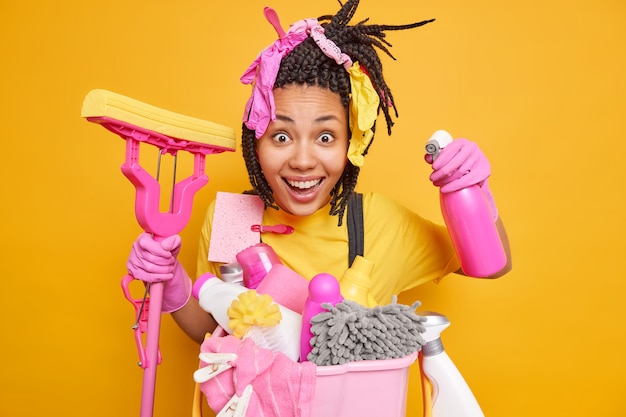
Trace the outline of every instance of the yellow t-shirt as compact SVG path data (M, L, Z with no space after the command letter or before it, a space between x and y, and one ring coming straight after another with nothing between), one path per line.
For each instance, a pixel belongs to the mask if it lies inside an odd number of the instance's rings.
M375 265L370 276L371 282L370 294L381 305L390 303L392 296L430 281L440 279L446 275L459 269L460 265L446 229L425 219L391 199L376 193L364 193L363 198L364 240L364 257ZM329 215L330 206L326 205L312 215L304 217L292 215L282 210L266 209L263 216L263 225L285 224L294 227L294 233L287 235L268 233L262 234L262 241L272 247L285 265L309 280L318 273L328 273L340 279L348 267L348 235L345 217L342 227L337 225L338 217ZM219 265L207 260L215 201L208 207L199 245L197 271L198 275L209 272L219 276Z

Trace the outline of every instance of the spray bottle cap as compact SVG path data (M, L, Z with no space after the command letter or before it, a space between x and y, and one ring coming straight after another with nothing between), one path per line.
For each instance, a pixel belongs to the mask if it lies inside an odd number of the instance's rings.
M325 302L335 305L343 300L340 290L339 282L337 280L333 275L326 273L321 273L314 276L309 283L308 288L308 298L313 301L320 303Z
M426 318L424 325L426 329L422 335L425 341L428 342L435 340L439 338L442 331L446 329L450 324L449 319L445 316L439 313L430 311L423 312L418 312L419 315Z
M216 278L216 276L211 273L207 272L199 277L194 283L192 287L192 294L194 298L199 299L199 294L201 289L206 282L214 278Z
M433 156L433 161L436 159L440 151L452 142L453 140L452 136L447 131L443 130L437 130L432 134L430 138L426 144L425 149L427 153Z

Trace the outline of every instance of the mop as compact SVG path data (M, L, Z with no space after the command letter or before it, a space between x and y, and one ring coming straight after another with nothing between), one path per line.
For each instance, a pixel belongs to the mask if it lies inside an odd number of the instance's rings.
M97 89L89 92L84 99L80 116L100 125L126 140L126 155L121 170L136 189L135 202L135 214L139 224L145 232L152 234L157 241L181 232L187 224L191 216L193 197L209 180L204 171L206 155L235 150L235 135L232 129L221 125L168 111L106 90ZM136 321L133 327L139 358L139 366L144 369L140 417L150 417L153 413L157 366L162 359L158 348L163 290L163 282L147 284L144 299L133 299L127 286L135 279L127 274L122 280L124 295L135 307ZM159 164L162 153L174 156L174 178L169 210L166 214L160 211L160 186L157 178L150 175L139 163L140 147L142 142L159 148ZM177 183L175 178L176 158L179 150L193 154L193 174Z

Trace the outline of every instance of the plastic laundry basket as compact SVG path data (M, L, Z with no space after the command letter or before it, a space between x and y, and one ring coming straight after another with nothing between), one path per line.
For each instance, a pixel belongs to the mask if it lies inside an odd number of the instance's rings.
M405 417L409 366L417 359L417 352L402 358L370 361L360 361L334 366L318 366L315 392L313 400L311 417L326 417L330 416L353 417Z
M311 408L311 417L406 417L406 401L407 397L409 368L417 358L418 353L416 352L401 358L350 362L342 365L328 366L316 366L316 386ZM202 417L200 401L202 401L199 384L196 384L196 392L194 396L194 407L192 417ZM227 334L224 330L218 327L211 337L220 337Z

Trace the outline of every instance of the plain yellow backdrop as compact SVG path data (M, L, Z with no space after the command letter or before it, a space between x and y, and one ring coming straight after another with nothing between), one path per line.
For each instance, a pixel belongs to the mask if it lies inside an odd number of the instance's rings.
M421 299L424 309L446 313L453 325L442 334L446 349L468 381L487 416L626 416L623 390L626 385L624 240L626 232L624 119L626 115L626 5L622 0L570 1L561 0L499 1L466 1L364 0L355 19L371 17L374 23L400 24L435 17L438 21L418 29L388 34L396 60L384 59L385 69L400 115L391 138L380 130L362 173L358 189L384 192L424 215L441 222L436 190L428 181L429 167L422 161L423 145L433 130L443 128L478 142L493 164L491 186L514 248L514 271L496 282L451 276L438 285L430 284L403 296L408 303ZM142 376L131 330L134 311L119 289L131 243L140 232L133 213L134 190L118 169L124 158L124 141L80 117L81 100L90 89L105 88L167 109L233 127L239 136L240 117L250 89L237 80L259 51L276 36L261 14L266 3L277 9L285 26L298 19L336 12L336 1L246 0L238 2L124 0L65 2L3 0L0 4L1 186L0 292L0 416L138 416ZM162 323L161 348L164 359L159 371L154 416L189 416L198 348L165 316ZM218 190L239 192L248 186L240 151L207 157L209 184L196 197L192 219L182 235L184 243L180 259L193 274L199 227L205 208ZM413 366L408 415L420 416L418 370Z

